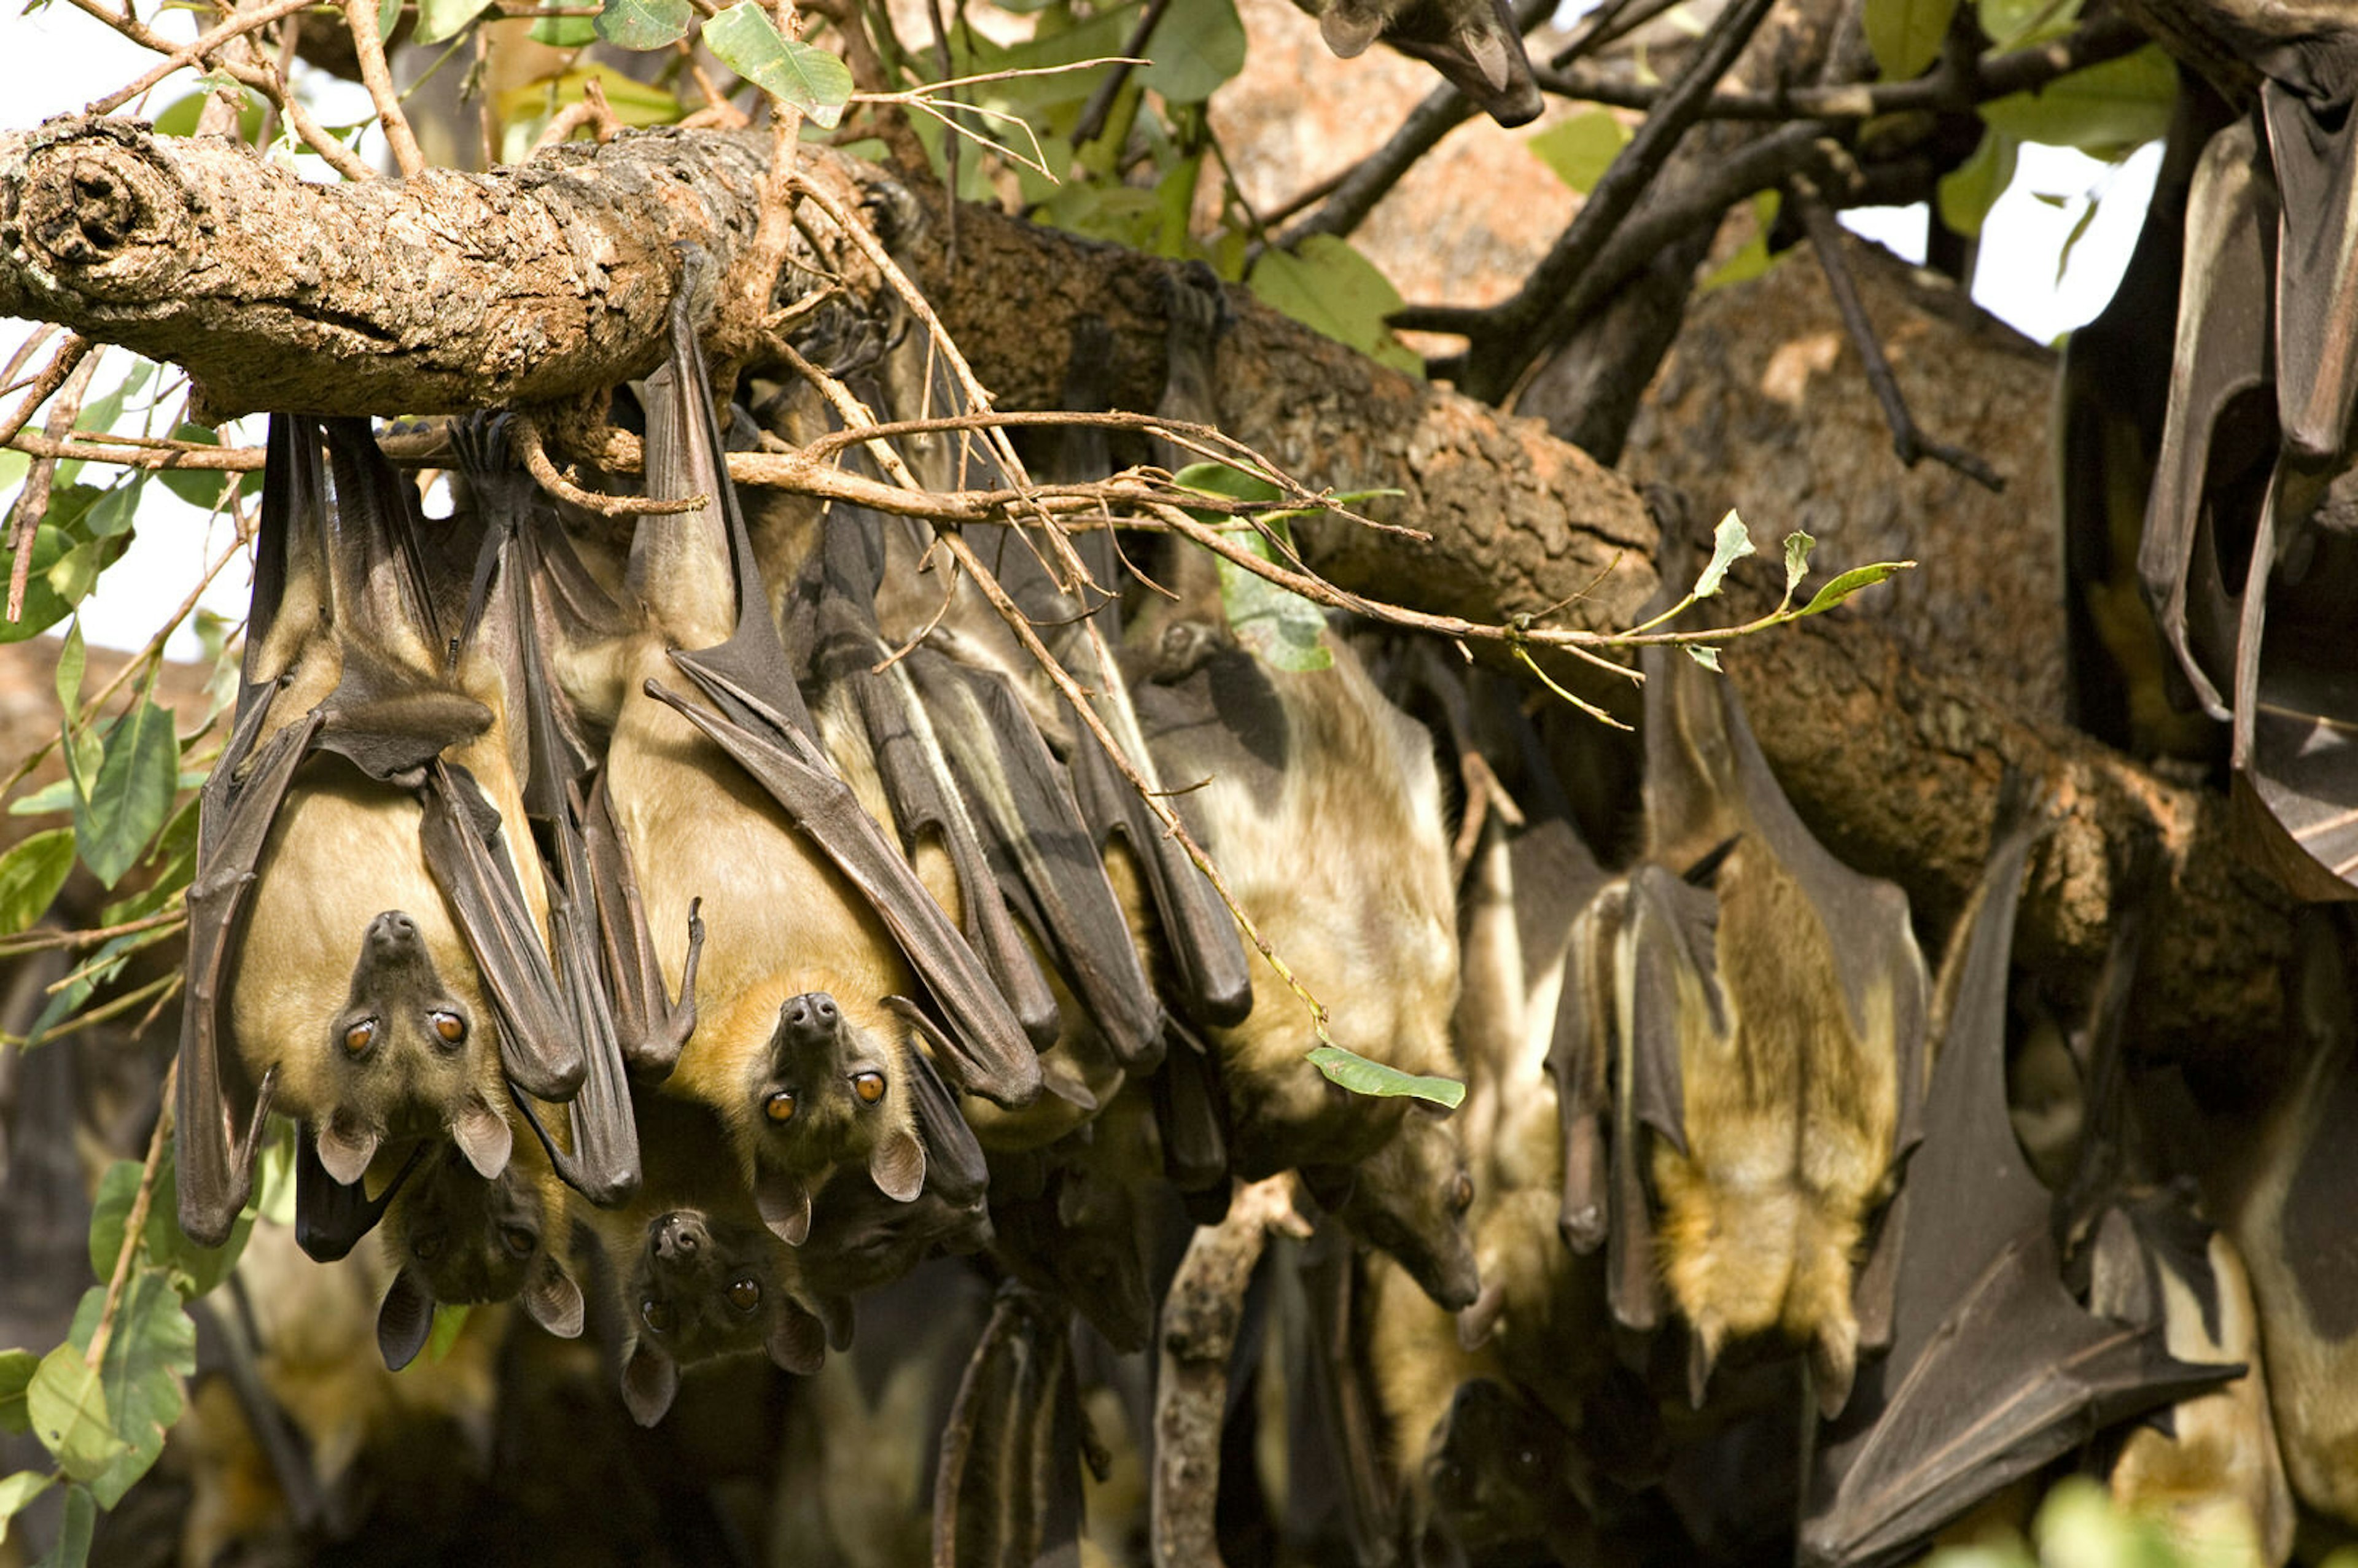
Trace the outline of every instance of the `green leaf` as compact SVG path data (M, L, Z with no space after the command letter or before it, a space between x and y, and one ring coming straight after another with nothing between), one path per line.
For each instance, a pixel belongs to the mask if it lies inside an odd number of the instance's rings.
M178 1225L177 1162L168 1157L160 1167L142 1240L146 1260L167 1271L175 1289L184 1301L210 1292L233 1270L246 1244L256 1216L252 1204L241 1212L225 1241L219 1247L202 1247L189 1239Z
M635 49L650 49L665 47L684 37L694 18L688 0L602 0L600 10L593 24L598 36L619 47Z
M1446 1077L1409 1074L1341 1047L1321 1044L1308 1052L1308 1059L1325 1078L1352 1092L1379 1098L1414 1097L1453 1109L1464 1100L1465 1084Z
M1717 594L1726 573L1737 560L1756 553L1747 530L1736 512L1731 508L1715 527L1714 556L1699 578L1693 591L1695 598L1709 598Z
M54 1482L55 1476L35 1471L22 1471L0 1480L0 1540L5 1540L7 1521Z
M281 1227L293 1225L296 1202L295 1158L296 1126L288 1118L276 1116L271 1119L259 1161L254 1207L258 1217Z
M73 791L70 779L59 779L10 803L7 815L17 816L50 814L70 810L73 803Z
M1264 253L1248 280L1252 292L1273 308L1391 367L1421 376L1422 361L1392 334L1384 319L1401 308L1401 296L1381 272L1347 242L1330 235L1316 235L1304 240L1294 253L1273 249Z
M1609 110L1595 108L1572 116L1528 138L1527 146L1569 189L1586 196L1633 134Z
M439 1364L445 1359L463 1331L471 1311L467 1303L436 1303L425 1357L431 1364Z
M27 1050L45 1038L49 1031L79 1011L96 990L114 979L130 953L146 944L141 939L153 936L153 933L130 933L112 939L76 971L78 977L50 997L27 1034Z
M1875 563L1843 573L1823 586L1799 614L1804 616L1819 614L1840 604L1864 588L1883 582L1903 570L1912 568L1917 563L1912 560Z
M49 512L36 534L21 620L14 622L0 620L0 645L21 641L49 630L68 614L102 570L120 556L130 541L127 534L92 541L82 532L83 515L102 492L87 486L60 485L50 493ZM62 562L78 550L85 551L64 574L65 593L54 579Z
M1921 73L1938 58L1956 6L1956 0L1866 0L1863 20L1866 39L1886 81L1907 81Z
M34 1433L71 1479L86 1481L104 1473L127 1448L108 1421L107 1403L100 1372L85 1364L82 1350L70 1343L56 1347L43 1358L27 1389L27 1407Z
M1305 674L1331 667L1334 657L1325 643L1325 622L1316 604L1223 557L1216 557L1225 616L1238 643L1276 669ZM1224 463L1204 462L1187 466L1173 476L1178 485L1244 501L1271 502L1280 499L1280 492L1268 482ZM1257 530L1239 529L1229 535L1244 548L1276 565L1279 557ZM1234 526L1233 520L1211 512L1190 513L1211 526ZM1282 516L1263 519L1280 537L1291 541Z
M124 1226L140 1182L144 1165L139 1161L123 1159L113 1162L103 1173L92 1204L92 1217L87 1238L92 1276L102 1283L111 1279L121 1249Z
M84 404L75 421L76 430L110 432L121 416L128 399L144 390L157 368L153 361L137 360L125 374L123 380L103 395ZM60 468L60 478L68 478Z
M801 42L784 38L769 17L753 0L743 0L704 23L701 34L706 44L723 62L784 104L800 110L814 123L827 129L836 126L854 88L850 72L842 60L827 51Z
M403 0L379 0L377 21L378 34L381 42L389 44L401 16L403 7Z
M2068 34L2082 10L2082 0L1978 0L1978 19L1983 31L1996 50L2013 50Z
M1715 673L1722 673L1719 648L1700 644L1682 644L1686 653L1695 663Z
M79 1485L66 1487L64 1510L59 1538L49 1552L33 1568L83 1568L87 1563L94 1531L97 1505L91 1490Z
M535 41L558 48L572 49L585 46L597 40L599 36L595 18L577 16L543 16L535 22L528 36Z
M418 13L411 41L421 44L437 43L455 37L490 6L492 0L418 0Z
M107 733L103 761L86 794L76 800L75 828L81 859L105 887L112 889L137 860L170 814L178 773L178 754L172 713L144 695L137 707Z
M72 869L75 838L71 828L58 828L34 834L0 855L0 936L24 931L50 906Z
M107 1420L128 1448L90 1483L96 1499L109 1509L157 1460L167 1432L183 1410L182 1381L195 1372L195 1327L169 1278L162 1271L142 1268L132 1274L102 1362ZM87 1348L103 1310L105 1290L95 1286L83 1298L74 1318L71 1344Z
M2177 70L2158 45L2148 45L2130 54L2057 78L2039 91L2017 93L1983 104L1980 112L1990 129L2020 140L2072 146L2099 157L2115 157L2165 135L2176 99Z
M178 99L155 117L153 126L157 135L184 137L194 135L205 105L214 92L210 86ZM242 99L238 133L240 139L252 144L259 140L266 105L261 95L251 88L238 87Z
M0 1352L0 1433L21 1433L29 1431L30 1420L27 1405L27 1389L40 1364L40 1357L29 1350L13 1348Z
M1143 51L1152 62L1135 72L1141 84L1161 94L1171 104L1201 103L1242 70L1247 54L1247 36L1232 0L1173 0Z
M1779 258L1768 250L1768 238L1774 227L1780 204L1780 193L1773 189L1757 193L1751 200L1753 224L1751 236L1698 286L1699 292L1708 292L1761 276Z
M1940 220L1952 232L1966 237L1977 237L1988 212L2015 174L2018 140L1992 124L1986 128L1981 143L1964 163L1938 180L1936 194Z
M217 470L156 470L156 477L175 495L190 504L210 511L218 504L231 476ZM171 432L174 439L211 446L220 446L218 432L207 427L184 421Z
M1797 589L1806 573L1808 561L1816 541L1805 532L1798 530L1787 535L1783 542L1786 574L1786 591L1788 596Z
M80 691L86 667L86 645L78 620L70 628L62 646L54 677L54 685L68 727L78 723Z

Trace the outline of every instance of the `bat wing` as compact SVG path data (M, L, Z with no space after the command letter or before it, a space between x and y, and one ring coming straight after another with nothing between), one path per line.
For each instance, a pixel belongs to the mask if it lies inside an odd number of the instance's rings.
M1016 1018L981 963L829 762L778 638L743 521L719 456L723 450L705 371L683 299L674 306L671 360L649 383L648 489L662 496L714 495L720 503L738 594L735 631L722 644L673 655L719 711L708 712L651 681L647 693L675 708L720 746L757 782L870 903L946 1016L961 1085L1006 1105L1022 1106L1037 1094L1041 1079L1037 1057Z
M1685 1150L1682 1056L1683 1036L1690 1028L1725 1033L1728 1027L1718 1001L1715 957L1716 903L1711 894L1650 863L1638 868L1628 880L1626 910L1614 955L1613 1124L1606 1191L1608 1297L1617 1321L1632 1330L1650 1330L1660 1322L1660 1292L1644 1160L1648 1130ZM1693 1014L1698 1002L1706 1015Z
M1943 966L1944 1039L1931 1085L1925 1137L1909 1170L1911 1228L1940 1244L1910 1247L1898 1260L1892 1349L1879 1368L1864 1379L1841 1421L1823 1429L1801 1532L1803 1562L1848 1567L1893 1560L1971 1505L2124 1417L2172 1401L2220 1379L2221 1368L2183 1365L2168 1357L2151 1325L2125 1325L2088 1313L2065 1290L2049 1221L2049 1197L2024 1159L2007 1119L2004 1073L2006 992L2014 920L2028 851L2048 825L2039 811L2002 826L1987 872Z
M1587 908L1579 912L1563 944L1563 977L1544 1066L1556 1087L1563 1168L1559 1227L1575 1251L1587 1255L1607 1238L1610 1171L1606 1129L1613 1115L1612 1081L1617 1009L1615 973L1629 900L1627 883L1618 881L1598 891ZM1515 871L1519 914L1526 868L1519 858ZM1514 852L1547 825L1540 825L1514 840Z
M1175 1018L1168 1021L1171 1040L1162 1065L1147 1080L1164 1161L1164 1173L1183 1194L1217 1193L1224 1210L1230 1169L1227 1138L1228 1116L1218 1055Z
M294 1155L296 1194L295 1235L303 1253L320 1263L342 1260L377 1224L432 1144L419 1141L391 1181L373 1199L361 1183L341 1183L328 1173L319 1157L312 1128L305 1124L298 1129Z
M960 1386L943 1440L935 1495L935 1560L986 1568L1059 1568L1077 1563L1080 1513L1078 1402L1070 1349L1069 1310L1021 1284L1003 1284Z
M2225 587L2230 570L2240 579L2242 563L2222 562L2219 545L2251 529L2278 440L2272 368L2275 349L2268 253L2279 203L2257 155L2251 124L2240 120L2217 133L2205 147L2189 189L2186 256L2180 294L2169 401L2138 557L2138 572L2161 629L2205 709L2219 719L2234 717L2221 690L2232 682L2240 607Z
M988 835L987 848L1001 880L1019 897L1076 997L1099 1027L1114 1059L1126 1068L1151 1069L1162 1054L1163 1017L1095 842L1073 797L1067 778L1004 677L987 670L965 668L929 650L918 650L907 662L962 789Z
M2345 27L2338 37L2318 40L2307 59L2289 50L2274 64L2297 70L2302 80L2262 79L2259 102L2275 178L2282 198L2276 268L2276 374L2278 414L2286 449L2309 466L2332 462L2345 452L2358 374L2351 357L2353 326L2358 324L2358 130L2351 124L2352 88L2358 85L2353 36Z

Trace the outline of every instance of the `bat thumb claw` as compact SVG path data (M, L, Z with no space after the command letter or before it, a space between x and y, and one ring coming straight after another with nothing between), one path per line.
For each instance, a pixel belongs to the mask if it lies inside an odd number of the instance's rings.
M1691 1406L1699 1411L1704 1403L1710 1378L1715 1363L1718 1335L1717 1331L1697 1326L1691 1333L1688 1375Z

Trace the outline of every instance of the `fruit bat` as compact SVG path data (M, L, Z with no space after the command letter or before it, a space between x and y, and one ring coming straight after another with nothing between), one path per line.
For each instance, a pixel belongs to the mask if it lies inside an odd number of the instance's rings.
M545 942L546 894L522 837L523 739L500 654L488 636L450 640L419 544L416 496L387 465L362 421L328 423L331 463L322 466L318 423L284 415L272 419L253 606L233 735L205 789L190 907L189 983L179 1046L177 1150L179 1219L193 1238L218 1244L248 1196L264 1115L277 1108L307 1122L320 1171L346 1186L359 1182L382 1149L424 1135L449 1135L481 1174L497 1175L512 1146L501 1076L548 1100L578 1093L586 1066ZM222 1060L224 1027L251 1091Z
M1457 989L1455 903L1437 776L1426 731L1377 692L1356 653L1333 637L1331 668L1278 672L1236 648L1219 646L1181 679L1141 691L1141 714L1164 776L1188 788L1179 803L1228 876L1230 891L1305 987L1327 1007L1333 1041L1408 1072L1455 1075L1447 1028ZM1228 1146L1235 1172L1251 1181L1290 1167L1351 1165L1374 1153L1398 1132L1405 1106L1351 1095L1328 1083L1306 1057L1318 1040L1309 1012L1266 965L1254 967L1255 1006L1242 1024L1210 1031L1228 1112Z
M627 585L638 606L638 628L627 637L600 637L601 620L575 618L569 662L605 671L584 686L619 693L601 797L617 841L630 855L647 928L677 929L700 902L707 936L697 977L697 1029L665 1088L714 1106L766 1224L795 1243L809 1235L812 1194L838 1165L864 1165L887 1195L907 1202L922 1191L925 1164L909 1065L925 1040L958 1087L1014 1105L1036 1093L1041 1076L1034 1051L990 975L829 757L787 661L724 467L716 416L683 299L674 309L672 356L644 391L649 490L659 497L707 497L700 510L644 517L634 533ZM674 665L690 675L697 695L673 690ZM936 1028L917 995L941 1009L948 1027ZM848 772L865 775L871 760L856 754ZM686 977L665 971L667 989L677 993ZM630 932L609 948L642 946Z
M414 1358L430 1336L435 1305L521 1300L525 1311L543 1329L566 1339L579 1336L584 1325L584 1298L571 1261L571 1221L561 1184L550 1165L527 1143L497 1178L484 1178L449 1144L435 1151L404 1185L386 1213L388 1241L396 1270L377 1315L377 1346L388 1369L398 1371Z
M1502 126L1518 126L1537 117L1543 104L1510 6L1503 0L1324 0L1323 5L1297 0L1302 8L1318 16L1323 39L1333 53L1345 59L1357 57L1379 38L1402 52L1428 62Z
M1151 1337L1155 1311L1141 1244L1149 1215L1136 1189L1114 1167L1119 1152L1098 1151L1100 1127L1093 1125L1032 1158L1045 1168L1032 1184L993 1181L993 1255L1015 1279L1071 1303L1118 1352L1144 1351ZM1037 1191L1013 1192L1006 1189L1029 1185Z
M1607 945L1584 977L1566 969L1550 1058L1565 1121L1563 1225L1575 1246L1590 1247L1604 1230L1614 1316L1632 1330L1656 1327L1665 1296L1689 1327L1689 1393L1697 1406L1724 1345L1774 1329L1807 1346L1823 1412L1844 1408L1861 1346L1880 1339L1888 1256L1872 1257L1854 1281L1872 1219L1912 1143L1921 1093L1926 981L1901 892L1838 862L1803 827L1760 755L1733 687L1671 649L1645 654L1647 858L1588 911L1592 942ZM1898 1244L1897 1227L1887 1223L1874 1238L1878 1255ZM1609 1084L1610 1138L1597 1134ZM1599 991L1612 974L1609 1013Z
M2296 1028L2296 1062L2254 1133L2230 1145L2218 1127L2205 1127L2205 1140L2226 1145L2217 1169L2203 1173L2226 1229L2247 1265L2266 1354L2274 1426L2293 1489L2303 1505L2358 1527L2358 1474L2347 1460L2358 1440L2358 1318L2353 1313L2346 1238L2358 1177L2344 1130L2358 1112L2358 1073L2353 1070L2353 1026L2347 982L2348 946L2334 919L2313 911L2299 924L2296 957L2287 978Z
M2230 755L2238 812L2256 858L2299 898L2348 900L2358 851L2345 732L2357 719L2347 690L2340 615L2358 570L2358 497L2335 478L2348 447L2348 422L2358 373L2342 349L2356 295L2348 233L2355 198L2348 135L2347 30L2261 54L2258 111L2212 137L2190 187L2187 255L2161 461L2148 508L2138 567L2161 626L2207 710L2232 722Z
M1974 1504L2082 1442L2103 1426L2210 1389L2234 1370L2177 1362L2163 1346L2158 1324L2121 1323L2084 1309L2063 1285L2050 1198L2030 1171L2011 1130L2005 1101L2006 985L2014 920L2028 856L2049 825L2016 780L2004 794L1988 869L1952 939L1938 986L1942 1037L1926 1107L1923 1139L1909 1165L1905 1202L1911 1243L1898 1260L1890 1354L1873 1368L1840 1420L1821 1429L1801 1510L1801 1557L1805 1563L1856 1565L1896 1560Z
M639 1425L653 1426L671 1408L683 1367L714 1357L761 1352L784 1370L807 1375L824 1364L827 1330L805 1296L796 1256L765 1223L732 1162L714 1157L728 1147L718 1114L705 1105L644 1089L634 1097L643 1152L643 1184L637 1195L620 1209L581 1211L600 1240L620 1291L625 1325L621 1388L624 1404Z
M1082 1420L1071 1346L1071 1307L1012 1281L1003 1284L969 1362L944 1434L935 1490L934 1561L937 1563L1001 1568L1030 1568L1033 1564L1077 1564L1082 1508L1080 1468Z

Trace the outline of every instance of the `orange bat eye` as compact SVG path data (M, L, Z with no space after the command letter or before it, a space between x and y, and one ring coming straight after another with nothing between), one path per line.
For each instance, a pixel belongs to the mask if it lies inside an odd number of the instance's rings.
M886 1089L886 1082L882 1074L875 1071L866 1071L854 1076L852 1082L857 1097L865 1104L874 1104L883 1097Z
M643 1301L641 1311L642 1320L647 1328L658 1334L667 1334L673 1325L673 1314L668 1304L654 1297Z
M430 1015L435 1033L445 1042L454 1045L462 1043L468 1034L466 1022L457 1013L445 1011L437 1011Z
M732 1308L743 1313L750 1313L759 1306L762 1297L762 1291L759 1282L749 1275L733 1281L727 1288L727 1298Z
M343 1038L343 1045L349 1054L357 1056L366 1052L373 1043L377 1027L377 1021L372 1017L354 1023L346 1030Z
M763 1106L763 1113L772 1123L783 1125L792 1119L797 1108L795 1094L789 1090L783 1090L769 1096Z
M1450 1202L1453 1211L1459 1214L1466 1212L1470 1206L1475 1195L1474 1187L1470 1175L1461 1172L1456 1176L1452 1189Z
M535 1232L521 1226L511 1225L502 1228L501 1237L503 1245L513 1257L522 1259L529 1256L538 1245L538 1237Z

